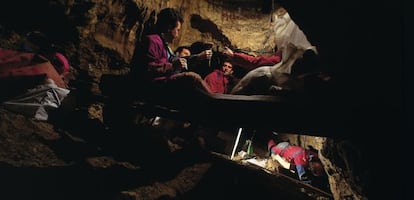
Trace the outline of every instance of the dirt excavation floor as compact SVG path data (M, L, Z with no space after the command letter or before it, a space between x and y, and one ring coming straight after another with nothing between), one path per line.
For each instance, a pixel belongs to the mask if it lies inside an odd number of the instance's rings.
M299 184L293 178L283 175L274 175L256 167L243 165L227 159L231 145L226 140L234 140L237 133L231 131L227 134L220 133L214 136L216 141L193 136L182 130L181 134L170 135L150 125L126 126L119 128L110 128L103 126L99 120L89 118L87 110L77 109L70 112L60 112L51 116L48 122L37 121L0 109L0 199L10 200L49 199L69 200L80 199L106 199L110 200L127 199L266 199L331 199L330 195L309 186ZM264 153L259 147L255 147L258 154Z

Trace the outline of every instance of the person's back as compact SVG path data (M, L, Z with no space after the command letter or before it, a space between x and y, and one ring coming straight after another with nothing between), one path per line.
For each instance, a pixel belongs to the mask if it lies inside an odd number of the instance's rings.
M132 63L132 74L139 76L136 78L143 78L151 81L156 80L163 78L164 79L171 75L173 71L173 64L170 62L168 52L167 46L164 46L164 42L162 38L157 34L151 34L145 36L137 50L138 58L135 58Z

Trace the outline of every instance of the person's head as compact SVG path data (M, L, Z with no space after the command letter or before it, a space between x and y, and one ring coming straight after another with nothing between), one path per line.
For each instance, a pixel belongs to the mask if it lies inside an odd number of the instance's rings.
M166 42L172 42L172 40L178 37L181 27L181 25L184 21L182 16L180 12L177 10L173 8L164 8L159 12L157 16L157 20L155 25L158 33L162 34Z
M175 54L180 57L186 57L191 55L190 47L186 46L180 46L175 50Z
M229 75L233 74L233 65L228 61L224 61L222 67L222 71L223 71L225 75Z
M309 162L309 168L313 176L319 176L323 175L324 171L324 168L321 162L319 160L317 161L313 161Z

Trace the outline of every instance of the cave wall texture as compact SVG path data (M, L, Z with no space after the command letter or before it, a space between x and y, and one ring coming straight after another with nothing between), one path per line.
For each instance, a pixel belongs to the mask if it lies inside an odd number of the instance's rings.
M389 158L396 158L392 152L382 150L389 134L395 135L394 142L400 141L401 103L402 88L401 83L401 24L397 21L402 18L399 12L400 6L399 2L320 1L281 0L272 5L271 1L235 0L202 0L198 1L182 0L160 0L156 1L136 0L114 0L110 1L94 0L39 0L35 1L16 0L2 2L0 12L0 30L2 48L16 48L26 33L32 30L40 30L46 33L67 56L76 73L85 72L92 78L93 93L100 93L96 86L101 75L107 73L125 73L128 69L136 41L144 30L146 22L151 19L151 13L156 12L165 7L175 7L180 9L185 17L181 35L172 47L190 44L197 41L212 42L221 47L228 46L256 51L274 47L269 42L269 26L273 12L279 5L283 6L308 37L309 41L318 48L323 65L331 72L337 75L337 88L334 94L343 101L334 103L348 110L344 127L339 127L348 135L335 138L308 138L304 137L293 140L304 146L311 145L318 148L321 152L335 199L366 199L381 196L385 199L401 199L403 191L399 178L401 172L395 172L391 175L378 165L386 165ZM399 144L390 147L393 152L404 151Z

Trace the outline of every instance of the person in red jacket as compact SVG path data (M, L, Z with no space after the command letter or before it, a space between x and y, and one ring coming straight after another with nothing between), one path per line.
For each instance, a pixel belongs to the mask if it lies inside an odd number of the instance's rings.
M282 58L281 51L279 51L272 55L268 56L253 56L242 53L238 53L234 52L229 48L225 47L223 54L225 54L230 60L234 65L237 65L249 71L259 67L262 66L272 66L280 62L281 62Z
M228 93L231 89L232 86L236 80L236 78L232 76L233 72L233 64L228 61L224 61L221 69L216 69L207 75L204 79L206 83L210 86L211 92L216 93L222 93L220 94Z
M315 151L303 148L299 146L289 144L288 142L281 142L277 143L273 140L268 141L268 149L272 155L278 155L286 161L290 163L291 168L296 169L298 176L299 180L304 181L310 183L310 177L307 175L309 170L313 176L321 176L323 173L323 167L318 157L318 155Z

